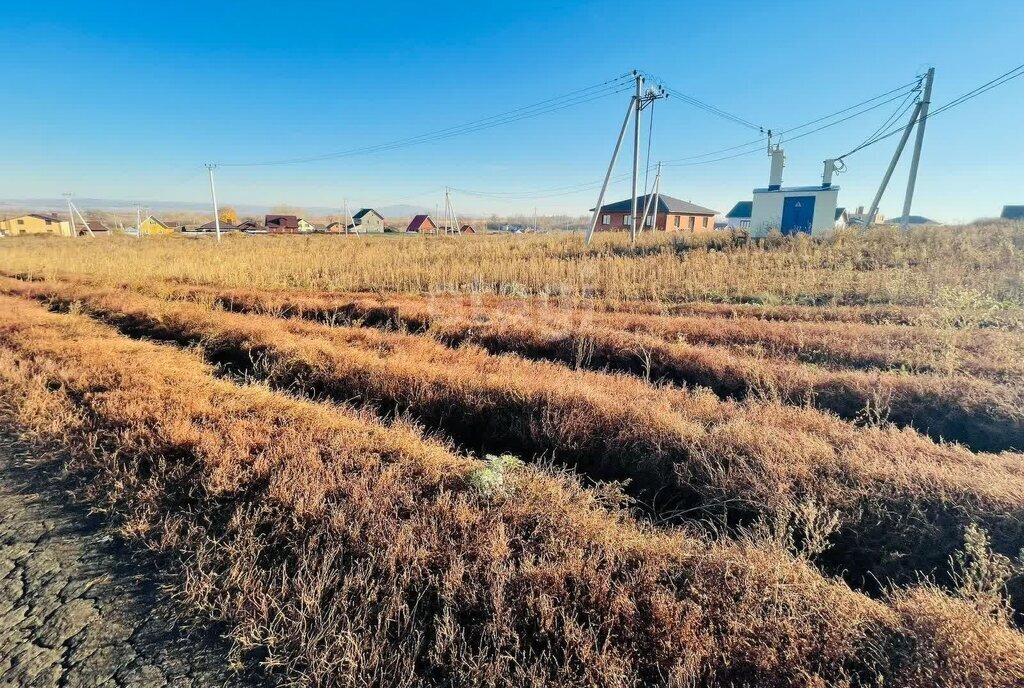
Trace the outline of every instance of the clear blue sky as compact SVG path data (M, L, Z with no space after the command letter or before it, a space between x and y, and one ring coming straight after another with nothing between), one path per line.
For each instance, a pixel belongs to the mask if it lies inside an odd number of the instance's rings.
M403 3L273 2L88 3L42 1L5 4L0 13L6 39L0 85L6 104L0 111L4 165L0 166L0 198L55 197L72 189L78 196L120 199L204 201L209 195L202 163L306 156L390 141L478 119L603 81L637 68L656 74L673 87L754 122L779 129L805 122L902 84L933 65L937 71L933 102L938 106L1023 61L1024 5L1020 0L904 2L637 2L579 2ZM540 117L448 140L371 155L299 165L217 170L221 203L320 205L410 202L433 206L443 185L485 191L532 191L601 179L627 100L624 93ZM1004 203L1024 203L1024 136L1020 128L1024 99L1023 77L929 121L914 211L950 222L997 214ZM757 138L751 131L671 99L656 108L652 161L698 154ZM767 156L751 155L711 165L667 170L662 191L724 212L767 180ZM818 183L822 160L855 147L889 115L895 104L787 146L786 184ZM895 138L852 157L839 183L841 205L868 204L895 143ZM585 212L597 191L548 198L501 201L454 194L464 212ZM904 161L882 206L890 214L899 211L906 175ZM624 197L628 184L619 182L609 195Z

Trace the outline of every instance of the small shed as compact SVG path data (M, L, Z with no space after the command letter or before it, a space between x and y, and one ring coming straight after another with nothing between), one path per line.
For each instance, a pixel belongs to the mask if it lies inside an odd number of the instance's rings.
M438 230L437 226L429 216L425 214L421 214L415 216L410 223L407 229L407 233L436 234Z

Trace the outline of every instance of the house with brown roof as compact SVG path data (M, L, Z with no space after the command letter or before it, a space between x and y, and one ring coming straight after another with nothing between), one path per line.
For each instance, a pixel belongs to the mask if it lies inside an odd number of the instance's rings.
M29 214L0 219L0 234L9 236L24 235L43 235L48 234L64 236L71 236L70 223L61 219L55 215L40 213L31 213Z
M678 231L713 230L716 211L660 193L657 197L657 229L663 231ZM596 231L621 231L631 229L632 198L617 202L602 206L597 218ZM643 214L651 195L650 194L637 197L637 212ZM652 229L655 212L653 205L643 222L643 229Z
M299 233L299 220L297 216L293 215L265 215L265 225L269 233L274 234L295 234Z
M407 233L437 234L438 228L428 215L424 214L414 216L407 229Z
M473 226L468 224L464 224L460 229L460 234L476 234L477 232Z
M75 225L79 236L109 236L113 234L113 230L98 220L87 220L85 226Z
M267 234L268 230L266 226L251 220L247 220L240 223L237 227L238 230L248 234Z

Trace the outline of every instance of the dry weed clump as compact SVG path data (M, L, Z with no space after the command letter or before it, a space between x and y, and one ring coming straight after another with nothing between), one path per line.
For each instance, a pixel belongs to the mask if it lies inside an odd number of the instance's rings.
M858 357L899 362L901 350L910 350L906 356L935 361L928 346L944 346L944 336L925 328L891 328L889 334L864 325L833 331L826 325L808 333L802 324L765 323L745 318L724 324L711 320L669 318L615 315L549 308L492 298L483 303L442 298L288 293L152 285L143 291L174 299L187 299L237 312L304 318L332 325L351 324L424 332L454 347L471 342L493 353L514 353L530 358L558 361L579 368L628 372L651 380L706 387L722 398L755 396L773 398L792 404L809 404L850 420L869 422L880 419L900 427L913 427L935 439L959 442L986 452L1024 447L1024 384L1001 384L964 374L918 374L873 370L846 370L797 363L780 356L780 348L826 363L837 349L857 349ZM972 339L972 360L1000 376L1013 377L1007 368L1024 366L1024 351L1011 355L1020 345L1001 346L994 337ZM688 343L695 329L705 337L706 343ZM763 346L765 353L746 351L736 344ZM1004 363L984 354L1003 351ZM744 334L730 340L737 329Z
M1015 686L1024 680L1024 636L936 590L921 588L895 593L890 604L873 602L773 549L750 541L709 543L669 531L651 531L570 479L528 467L508 468L499 488L480 490L472 478L484 465L456 455L401 425L389 428L341 407L303 402L252 386L244 387L210 377L210 369L191 353L127 339L78 315L55 315L26 302L0 297L0 390L4 420L70 452L74 469L89 477L93 499L105 498L123 520L125 532L175 556L182 568L177 594L193 611L228 621L238 648L271 668L285 666L295 682L317 685L761 685Z
M188 303L171 303L126 292L12 282L4 289L50 301L56 307L78 307L133 335L199 345L210 360L281 387L338 400L357 400L384 412L406 413L475 450L550 456L598 478L633 479L639 488L661 491L662 512L690 510L690 515L722 518L726 524L763 516L808 500L842 515L842 528L820 560L859 584L874 579L912 581L922 573L943 572L968 523L977 521L992 534L994 546L1001 553L1014 555L1024 542L1024 472L1019 455L975 454L959 446L937 444L911 431L880 427L859 428L818 411L766 402L723 402L710 393L653 387L633 377L569 370L563 366L492 355L472 346L452 349L424 337L360 328L332 328L300 321L224 313Z

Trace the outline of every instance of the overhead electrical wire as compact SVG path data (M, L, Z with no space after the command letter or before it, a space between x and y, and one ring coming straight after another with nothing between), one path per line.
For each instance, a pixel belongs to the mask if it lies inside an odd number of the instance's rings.
M399 140L374 145L315 155L256 162L230 162L217 164L226 167L248 167L285 165L321 161L394 150L400 148L437 141L519 121L580 105L623 92L630 89L631 74L624 74L607 81L481 119Z
M912 124L918 124L937 115L954 108L1010 81L1024 75L1024 63L987 82L965 93L924 116L918 116ZM891 137L906 129L906 125L900 125L883 134L876 137L866 142L835 159L842 160L857 152Z
M825 122L838 116L855 111L851 114L843 118L790 138L789 140L796 140L844 122L876 109L901 98L906 98L914 93L921 79L916 79L903 85L834 112L778 132L780 136L792 132L796 132L818 123ZM662 161L667 167L682 167L716 163L764 151L765 137L754 140L701 154ZM548 198L578 193L602 186L603 179L577 184L532 191L511 192L491 191L477 191L465 189L452 189L469 195L506 201ZM610 182L623 181L631 176L631 172L611 177ZM739 150L739 152L707 160L700 159ZM647 165L645 173L653 169L655 165Z

